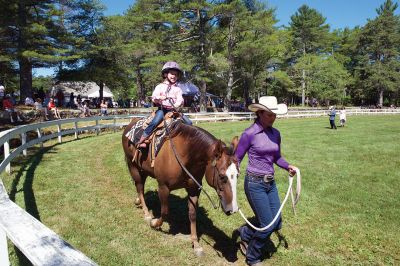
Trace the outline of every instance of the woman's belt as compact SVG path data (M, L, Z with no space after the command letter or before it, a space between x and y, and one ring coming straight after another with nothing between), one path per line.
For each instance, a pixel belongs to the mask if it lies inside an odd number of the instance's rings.
M259 179L265 180L263 181L267 183L272 181L274 180L274 176L275 175L269 174L262 175L249 172L248 172L245 174L249 177Z

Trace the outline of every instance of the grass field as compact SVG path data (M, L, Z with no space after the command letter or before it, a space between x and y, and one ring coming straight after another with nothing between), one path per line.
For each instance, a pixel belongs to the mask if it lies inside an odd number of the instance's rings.
M221 210L214 210L204 194L200 199L198 214L198 229L205 256L198 258L193 254L188 236L188 225L186 195L183 190L174 191L170 198L170 221L164 224L161 231L152 230L143 220L142 211L134 207L135 190L130 180L120 143L120 133L91 136L61 144L49 142L42 151L32 151L28 159L13 164L14 173L10 176L2 174L2 178L11 198L74 246L101 265L244 265L244 259L230 238L232 231L244 222L239 214L225 216ZM400 186L400 116L350 116L346 127L330 131L327 118L277 120L274 126L282 132L282 152L288 161L302 170L303 190L295 217L288 204L283 211L284 222L282 231L289 244L288 249L279 244L277 238L273 235L266 251L266 264L283 265L346 265L351 264L400 265L400 197L398 193ZM252 122L210 123L200 125L228 143L233 136L240 134ZM157 215L159 210L156 181L148 178L146 198L150 209ZM238 183L238 197L241 208L251 218L252 213L245 199L242 174ZM287 173L277 169L278 188L282 199L287 188ZM25 260L10 246L12 265L25 265ZM216 194L206 185L207 191L216 199ZM243 174L246 164L245 160L241 167Z

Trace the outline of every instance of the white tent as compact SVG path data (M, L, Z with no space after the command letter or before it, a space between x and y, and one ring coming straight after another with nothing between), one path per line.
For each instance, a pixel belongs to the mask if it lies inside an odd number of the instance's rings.
M94 91L87 95L88 98L96 98L100 97L100 95L99 91ZM112 98L113 96L113 94L104 90L103 91L103 97L108 98Z

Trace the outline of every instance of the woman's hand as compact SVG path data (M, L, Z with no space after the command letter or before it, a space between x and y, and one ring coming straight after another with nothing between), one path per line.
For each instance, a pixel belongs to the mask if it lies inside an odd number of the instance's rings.
M294 176L296 173L296 171L297 167L290 165L288 167L288 171L290 176Z

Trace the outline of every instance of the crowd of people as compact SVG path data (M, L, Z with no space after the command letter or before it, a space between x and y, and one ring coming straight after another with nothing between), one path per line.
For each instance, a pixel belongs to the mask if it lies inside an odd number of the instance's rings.
M41 120L62 119L60 108L66 108L80 110L79 117L87 117L92 115L91 108L100 108L99 115L103 116L108 115L108 108L113 105L111 99L102 99L100 102L100 98L82 99L81 95L75 96L73 92L70 93L68 97L64 97L64 94L60 89L54 93L48 92L46 93L41 87L39 90L35 90L34 93L21 100L24 106L17 105L17 98L13 92L7 93L4 86L0 84L0 110L3 110L9 114L10 120L11 123L22 122L24 119L21 109L27 109L24 107L31 107L35 112L35 116L40 118ZM17 109L20 107L21 110Z

